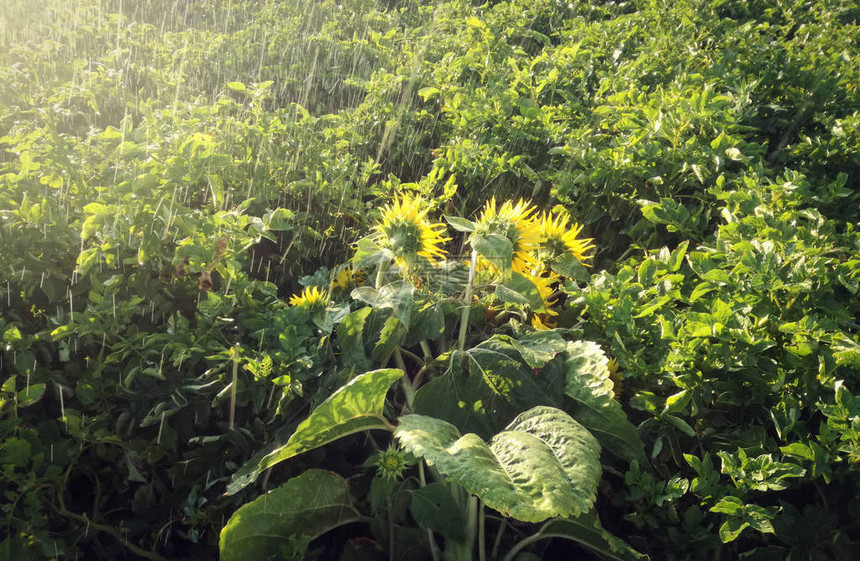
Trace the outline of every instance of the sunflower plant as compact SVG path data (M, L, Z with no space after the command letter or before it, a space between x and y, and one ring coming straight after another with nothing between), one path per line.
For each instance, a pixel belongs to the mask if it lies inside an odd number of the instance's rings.
M287 439L239 469L227 489L231 495L242 492L277 465L316 448L333 451L355 433L368 433L366 461L346 478L313 468L241 507L220 534L222 560L262 558L313 540L340 523L367 522L376 540L395 558L508 560L544 537L563 537L618 559L640 558L638 553L603 529L593 509L602 470L601 450L607 450L605 461L646 463L640 440L614 396L609 360L597 344L576 339L570 327L559 327L559 287L576 281L564 264L571 259L586 262L592 247L563 213L542 214L528 201L487 201L475 221L460 217L444 217L469 250L467 260L451 254L454 243L444 222L432 219L433 204L420 196L403 193L384 206L369 235L356 243L352 261L333 272L329 291L309 287L289 301L293 307L313 309L321 340L337 366L332 376L346 382L312 410ZM531 535L508 530L510 520L540 524ZM372 285L354 283L353 270L375 279ZM353 489L348 481L357 478L367 482ZM369 494L364 498L353 493L360 487Z

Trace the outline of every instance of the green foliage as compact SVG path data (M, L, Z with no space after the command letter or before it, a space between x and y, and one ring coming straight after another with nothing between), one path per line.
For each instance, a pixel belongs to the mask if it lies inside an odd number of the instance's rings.
M543 404L563 402L564 378L594 375L578 359L583 353L556 332L525 329L515 320L510 320L511 335L495 334L476 344L468 335L469 306L460 314L455 301L438 290L443 285L426 271L416 273L410 255L385 250L390 244L382 236L398 236L412 226L420 235L424 211L416 200L386 209L382 223L405 223L404 229L388 234L382 230L357 249L354 260L367 266L369 254L375 254L376 286L359 286L325 309L310 293L291 299L293 309L306 309L328 317L316 321L321 330L336 329L331 351L350 373L353 368L386 364L393 356L400 369L377 369L354 377L319 405L300 423L287 443L252 460L235 473L227 492L234 493L252 484L263 470L357 432L373 429L390 429L404 451L390 448L372 455L363 465L377 467L369 498L375 518L370 524L386 523L393 532L400 495L411 502L409 513L428 534L419 546L435 551L434 531L446 538L445 555L455 559L470 559L477 538L483 535L485 523L476 521L478 502L504 515L532 523L591 512L600 478L600 445L588 430L558 408ZM532 281L520 273L511 273L513 252L509 252L506 267L499 267L500 277L475 287L475 259L463 290L488 303L502 301L508 310L519 314L547 312L547 307ZM408 457L425 462L439 482L426 484L421 462L417 490L399 482L410 464ZM462 434L459 427L478 426L482 432L491 432L499 420L489 420L487 412L514 419L487 443L474 433ZM445 336L446 315L461 321L458 349L448 351ZM384 407L389 386L400 378L402 395L391 400L392 409ZM458 383L463 373L470 378L464 393L447 391L446 380ZM498 298L498 287L518 276L519 284L509 284L510 301ZM382 414L398 408L403 412L394 428ZM230 526L241 533L248 523L238 511ZM448 367L422 386L422 376L447 362ZM594 344L587 348L605 370L606 359ZM406 349L408 340L416 341L424 360ZM411 372L402 356L406 353L421 366ZM543 380L533 379L540 367L552 373ZM440 346L441 354L434 358L430 343ZM536 293L531 300L520 291L530 288ZM616 424L625 419L622 410L617 410ZM477 257L481 239L472 239ZM400 548L388 535L388 548ZM451 405L451 394L465 399ZM564 367L568 347L572 365ZM408 414L411 409L432 415ZM426 283L414 276L427 274ZM459 518L467 525L451 524Z
M735 190L720 180L712 191L724 205L714 239L705 245L649 252L641 262L624 265L616 275L602 274L580 296L584 312L600 325L612 353L620 359L632 390L630 405L642 412L640 430L654 460L674 477L688 477L681 455L692 444L722 459L721 477L708 457L686 456L697 474L689 489L711 512L728 515L718 534L723 541L735 541L746 527L775 537L765 542L771 551L782 551L792 541L775 530L788 511L774 504L774 494L810 485L828 484L847 476L848 448L834 446L840 437L815 420L820 411L839 406L834 395L844 376L857 378L851 342L857 339L854 317L859 309L850 280L841 271L850 271L858 237L851 225L844 229L824 219L816 209L807 206L809 184L801 174L789 173L775 181L746 178ZM630 500L662 503L663 487L652 480ZM727 493L753 510L726 511ZM631 519L638 524L660 524L641 512ZM671 523L678 507L654 512ZM770 506L754 507L760 500ZM597 332L585 331L599 340ZM681 536L666 535L668 541Z
M260 472L303 452L308 451L353 433L374 429L390 429L392 428L382 415L383 405L388 387L403 375L401 371L393 369L383 369L365 373L356 377L333 394L317 407L307 419L300 423L286 444L277 448L263 457L258 463L252 461L235 474L232 483L228 487L228 493L235 493L254 481Z
M444 421L419 415L409 415L402 418L394 434L406 450L434 466L451 481L459 484L482 500L485 504L507 516L530 522L540 522L552 517L576 516L591 509L600 475L599 445L591 434L563 412L554 408L541 407L528 410L516 418L487 444L474 434L460 435L456 427Z
M565 392L575 403L570 414L592 432L605 448L629 462L646 462L643 446L636 428L628 419L619 402L615 401L613 385L607 365L608 360L598 345L589 341L567 343L567 349L563 366L565 370Z
M591 512L574 518L558 519L548 524L544 525L538 533L534 535L534 539L560 538L574 541L597 553L604 558L617 560L638 559L647 559L648 557L636 552L625 543L607 532L603 528L595 515ZM513 550L507 557L512 557L511 553L517 553Z
M280 487L243 506L235 512L221 532L220 547L220 558L226 561L264 559L275 557L289 559L301 559L304 550L310 541L336 526L360 520L362 516L352 507L347 481L335 474L321 470L311 470L291 479Z
M272 555L334 556L354 546L312 541L339 519L301 529L284 488L331 490L353 529L398 559L440 557L438 538L451 558L574 555L559 543L570 540L611 559L638 556L614 534L657 559L700 559L723 547L727 557L851 559L859 541L856 472L860 449L860 258L858 182L860 175L860 34L857 7L843 0L627 2L430 1L209 1L5 0L0 5L0 503L4 522L0 558L216 558L223 519L260 510L262 497L280 497L272 523L297 539L277 545ZM482 527L501 536L492 552L475 541L484 511L461 485L407 455L402 476L383 481L374 471L378 442L351 434L421 416L491 448L513 419L537 406L561 411L604 449L594 511L532 527L511 526L488 513ZM529 196L542 211L562 206L596 243L589 267L570 255L545 271L511 270L512 239L476 230L475 213L491 195L503 201ZM404 192L427 199L429 213L450 223L449 259L403 277L370 234L384 204ZM455 252L465 247L501 270L473 275ZM323 291L317 306L289 305L288 297L307 286ZM264 522L233 522L227 534L258 531ZM529 511L516 492L498 508ZM255 500L271 480L278 490Z

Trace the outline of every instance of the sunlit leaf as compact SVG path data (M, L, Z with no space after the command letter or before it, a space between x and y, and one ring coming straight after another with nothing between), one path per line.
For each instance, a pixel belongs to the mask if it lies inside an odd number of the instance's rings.
M562 538L574 541L597 553L603 558L611 559L619 561L648 559L648 556L639 553L622 540L605 530L602 526L596 512L592 510L574 518L552 520L542 527L537 536L549 538Z
M471 433L461 436L456 427L444 421L420 415L403 416L394 434L405 449L433 465L451 481L462 485L468 492L476 495L488 506L507 516L530 522L537 522L556 516L575 516L588 511L593 503L601 472L598 443L588 431L562 411L551 407L536 407L521 414L488 443Z
M471 221L461 217L454 216L450 216L446 215L445 219L455 230L468 233L473 232L475 228L475 224Z
M638 460L643 466L647 462L644 452L644 446L634 425L629 421L620 404L614 399L613 383L609 376L608 359L597 344L585 340L568 344L564 366L566 371L565 393L576 403L571 410L571 415L589 429L605 448L627 461Z
M503 302L527 306L531 311L540 313L546 311L546 305L536 285L527 277L517 272L512 272L510 277L497 284L496 292L496 296Z
M472 245L477 252L501 270L506 271L510 270L513 257L513 246L508 238L499 234L488 234L472 237Z
M395 369L382 369L367 372L358 376L338 390L316 408L309 417L299 424L295 432L286 443L265 456L261 460L248 462L235 474L227 490L228 494L234 494L254 481L262 471L301 453L311 450L348 435L372 429L392 430L391 426L381 413L387 392L392 383L403 376L403 371Z
M362 520L362 517L352 505L347 481L330 471L311 469L288 481L280 487L239 508L231 517L221 532L219 543L221 561L257 561L277 557L288 551L299 558L311 540L340 525Z
M33 405L39 401L44 396L47 384L41 383L39 384L31 384L29 387L19 391L17 395L18 399L18 407L28 407Z

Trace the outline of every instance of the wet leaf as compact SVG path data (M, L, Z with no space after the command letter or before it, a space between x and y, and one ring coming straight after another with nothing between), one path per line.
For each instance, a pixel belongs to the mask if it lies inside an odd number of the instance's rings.
M219 541L220 559L224 561L257 561L281 555L284 551L291 551L296 555L301 555L311 540L340 525L362 520L361 516L352 505L347 482L342 477L327 471L312 469L288 481L280 487L239 508L231 517L221 532Z
M401 418L394 435L406 450L432 464L452 482L462 485L468 492L476 495L489 507L522 521L537 522L556 516L576 516L589 510L594 500L601 472L599 460L599 444L589 432L562 411L551 407L536 407L518 416L504 431L494 436L488 444L474 434L461 435L454 426L444 421L420 415L408 415Z

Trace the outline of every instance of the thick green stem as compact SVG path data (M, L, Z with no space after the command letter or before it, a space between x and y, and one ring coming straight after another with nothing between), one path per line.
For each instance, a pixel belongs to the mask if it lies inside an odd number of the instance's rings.
M441 551L435 540L433 532L431 529L427 528L426 530L430 549L433 561L441 561ZM426 480L424 470L424 463L423 459L418 461L420 487L426 487Z
M479 561L486 561L485 530L485 509L483 503L479 501L477 506L478 512L478 541Z
M425 365L425 360L423 360L415 354L406 349L401 347L400 351L403 355L422 367Z
M401 349L399 347L395 347L393 353L398 368L404 372L404 375L401 379L401 384L406 398L408 411L411 412L412 410L415 391L408 377L406 366L401 353Z
M469 495L468 499L467 540L468 551L470 558L474 547L478 526L478 516L479 502L476 496L472 495Z
M476 265L478 256L477 251L473 250L471 255L470 268L466 287L464 295L464 304L462 314L458 342L458 349L463 352L465 348L465 341L468 327L469 317L471 306L472 290L474 282Z
M497 559L504 531L507 526L507 519L502 519L496 534L492 551L491 552L491 559Z
M477 497L470 495L464 497L466 494L464 490L455 485L452 490L458 498L458 503L462 505L465 498L466 532L466 537L464 541L449 541L445 543L444 559L447 561L474 561L473 555L475 542L478 529L478 501Z
M429 363L433 359L433 355L428 342L425 338L420 341L420 344L424 357L425 364Z
M507 554L501 561L512 561L514 558L521 550L535 542L546 537L540 534L535 534L518 542Z
M393 508L390 495L386 500L387 504L388 532L389 531L388 539L389 543L389 561L395 561L396 557L395 544L394 542L395 538L395 529L393 515Z

